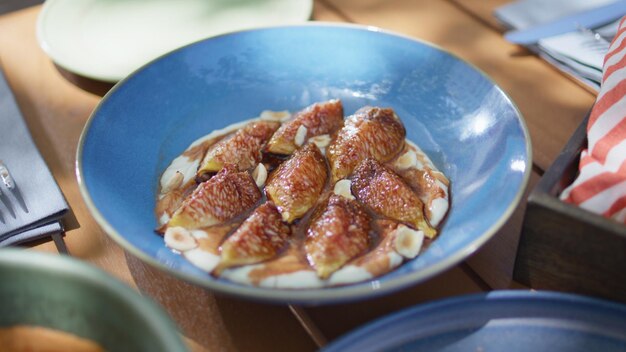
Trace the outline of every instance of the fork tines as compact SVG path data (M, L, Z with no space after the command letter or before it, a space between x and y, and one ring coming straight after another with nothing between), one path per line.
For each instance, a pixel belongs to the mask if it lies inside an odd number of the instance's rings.
M7 189L12 190L15 188L15 182L5 164L0 160L0 178L6 187Z

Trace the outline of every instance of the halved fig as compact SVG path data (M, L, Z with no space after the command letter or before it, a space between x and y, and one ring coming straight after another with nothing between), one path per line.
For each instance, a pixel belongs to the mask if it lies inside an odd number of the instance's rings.
M351 265L365 270L375 277L385 274L402 263L402 256L397 254L394 244L395 240L394 232L400 223L387 219L380 219L373 222L373 229L377 232L378 238L378 242L375 247L365 254L358 257L346 264L347 266Z
M155 210L158 217L159 226L165 225L170 220L172 216L180 207L184 201L192 192L197 186L194 180L190 180L188 184L177 189L172 190L164 194L161 194L157 202ZM157 232L161 232L157 228Z
M422 170L412 168L414 169L403 170L398 173L415 192L426 205L433 201L434 199L446 197L446 191L437 183L437 179L434 173L430 170ZM427 205L424 210L429 219L431 217Z
M381 215L398 221L407 223L417 229L422 230L427 237L432 238L436 236L436 230L432 228L424 217L423 208L423 203L411 188L395 173L372 158L368 158L361 162L354 172L352 179L352 192L357 198L357 199L377 213Z
M265 187L265 191L267 196L277 207L281 214L284 221L291 223L303 215L315 204L321 193L325 185L328 175L327 167L324 159L318 147L314 144L308 144L303 148L298 150L293 154L291 158L282 163L275 171L271 173Z
M359 163L366 158L371 157L381 162L385 162L391 159L403 148L406 132L402 123L391 108L364 107L346 119L345 124L329 147L327 153L329 160L333 182L348 177Z
M343 126L343 107L340 100L331 100L326 102L316 103L295 114L294 118L290 121L285 123L276 131L267 145L266 150L271 153L287 155L291 154L305 142L310 138L315 136L333 133Z
M200 184L183 202L179 209L177 209L168 223L168 227L179 226L191 229L215 225L229 220L246 211L256 204L262 196L256 184L248 172L238 172L236 165L226 164L222 170L212 178Z
M405 151L395 159L391 161L387 164L410 186L424 204L424 213L429 222L433 226L437 226L443 218L448 208L448 193L449 181L444 174L437 170L425 153L418 147L408 143L406 144Z
M218 267L218 271L235 266L258 263L274 257L286 246L288 238L290 234L290 229L288 225L282 222L281 216L275 206L268 202L256 209L243 223L221 246L221 261Z
M280 123L275 121L254 121L221 140L209 148L203 160L197 173L197 177L199 178L208 173L213 173L221 170L226 163L235 164L239 171L248 170L256 166L262 157L261 151L274 132L279 128Z
M318 216L314 218L307 232L307 238L305 242L305 249L309 262L316 269L317 275L324 280L345 264L368 248L369 242L370 218L358 202L335 194L331 195L325 208Z

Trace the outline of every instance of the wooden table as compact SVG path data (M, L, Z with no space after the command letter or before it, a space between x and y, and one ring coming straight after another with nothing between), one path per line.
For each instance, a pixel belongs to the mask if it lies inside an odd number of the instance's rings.
M159 302L179 325L192 351L308 351L378 317L411 305L450 296L502 288L521 287L510 280L525 202L519 206L512 218L495 237L468 260L431 280L392 295L357 303L308 308L261 304L216 295L155 270L127 254L100 229L88 211L79 193L74 170L78 138L89 115L110 85L85 80L58 69L42 51L36 42L35 23L41 8L36 6L0 16L0 61L38 147L72 208L74 216L64 240L71 255L92 263ZM530 188L550 165L593 103L595 94L520 47L508 43L502 37L502 29L492 16L492 10L508 1L502 0L316 0L313 19L321 21L348 22L377 26L432 42L468 61L493 78L511 97L523 114L531 134L533 149L533 164ZM60 251L52 240L32 245L33 250L56 252Z

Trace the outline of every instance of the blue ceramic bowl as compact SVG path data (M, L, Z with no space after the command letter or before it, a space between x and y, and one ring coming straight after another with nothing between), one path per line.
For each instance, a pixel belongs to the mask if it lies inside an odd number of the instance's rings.
M416 306L377 320L342 337L323 349L324 352L410 351L415 352L463 352L468 351L547 352L558 351L581 352L593 351L614 352L626 350L626 305L576 295L550 292L512 291L494 291L487 294L467 295Z
M317 304L361 299L391 292L427 279L451 267L473 253L498 230L518 204L530 175L531 155L528 133L520 113L503 91L481 72L458 58L429 44L369 27L321 24L311 24L237 32L204 40L170 53L148 64L115 86L95 109L82 134L77 157L77 172L82 194L96 220L112 238L134 255L181 278L220 292L269 301ZM213 278L167 248L154 230L157 224L154 213L158 179L171 160L181 153L191 142L215 129L256 116L264 109L295 111L315 102L338 97L343 101L346 115L367 104L394 108L405 124L408 138L418 144L451 180L451 208L438 238L424 253L389 274L371 281L342 287L304 290L286 290L255 288Z

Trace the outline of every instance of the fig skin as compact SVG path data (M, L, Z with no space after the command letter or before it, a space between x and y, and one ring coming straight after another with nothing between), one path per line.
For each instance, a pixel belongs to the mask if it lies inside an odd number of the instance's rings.
M292 157L284 162L275 170L270 175L266 183L265 191L268 199L274 203L280 212L284 221L291 223L297 219L301 218L305 213L315 205L323 190L328 177L328 172L326 162L318 147L314 144L310 143L295 152Z
M168 223L169 227L178 226L193 229L220 224L232 219L250 209L259 201L262 195L251 175L247 172L240 172L234 164L226 164L222 170L209 180L202 183L185 199L180 207L174 213Z
M300 126L304 126L307 130L305 141L312 137L327 134L333 134L343 126L343 106L340 100L331 100L326 102L316 103L296 113L292 120L284 123L274 134L267 144L266 148L267 152L284 155L289 155L299 148L295 141L296 134Z
M376 213L383 216L397 221L406 223L415 229L422 230L427 237L434 238L437 233L435 229L429 225L424 216L424 207L422 202L414 191L403 181L401 177L391 170L372 158L367 158L356 168L352 177L352 192L360 202L364 204Z
M355 167L363 160L367 158L373 158L380 162L385 162L390 160L403 149L406 133L404 126L391 108L364 107L346 119L344 125L328 148L327 153L329 161L333 183L351 175Z
M323 211L315 217L307 231L307 237L305 243L305 249L309 263L315 268L318 276L322 279L326 279L334 272L342 267L349 261L365 251L369 245L370 218L363 208L357 201L348 199L338 195L332 194L329 199L327 204Z
M218 267L217 271L234 266L246 265L258 263L275 257L287 244L291 233L290 228L287 224L283 223L280 214L274 205L268 202L258 207L242 224L232 235L228 237L221 247L221 261Z
M262 150L275 131L280 127L280 122L272 121L254 121L246 125L242 128L220 140L209 148L199 167L196 177L199 181L207 178L207 174L215 173L221 170L226 163L235 164L239 171L243 171L253 169L262 159Z

